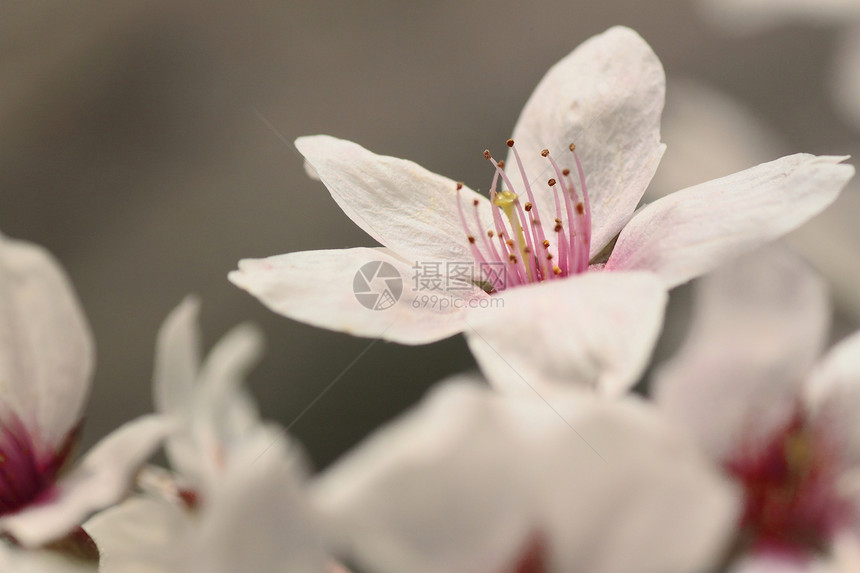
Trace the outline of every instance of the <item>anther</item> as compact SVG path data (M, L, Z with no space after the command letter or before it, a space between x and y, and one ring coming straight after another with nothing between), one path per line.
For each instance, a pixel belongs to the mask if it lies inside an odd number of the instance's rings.
M490 151L487 149L485 149L483 153L485 159L490 160L492 156L491 155Z
M473 199L473 205L477 207L479 204L479 200L475 199L474 201Z
M547 253L546 258L548 260L552 260L553 258L553 257L552 253Z
M527 246L523 248L523 253L525 254L529 254L531 251L528 246Z
M500 168L504 168L505 164L505 162L504 160L500 160L499 162L498 160L498 165Z
M474 236L469 235L468 237L468 241L473 244L477 241L476 240Z
M569 146L569 150L572 152L575 151L575 144L573 143L572 142Z
M557 266L553 266L553 271L555 275L561 275L562 273L561 269Z
M517 263L517 258L515 255L511 254L510 253L509 258L510 262L515 263Z
M548 180L548 185L551 187L555 185L556 184L556 180L553 178L552 178Z
M511 239L507 239L506 242L507 245L512 248L515 246L515 242Z
M487 232L487 236L491 238L492 238L496 235L495 234L493 230L488 230Z
M543 241L543 245L545 248L549 248L550 244L551 243L547 240L545 240Z
M563 226L559 223L555 225L554 230L556 232L560 232L563 230Z
M549 150L547 149L543 149L540 153L542 157L547 157L549 154Z
M566 168L562 170L562 173L565 177L566 176L570 175L570 169Z
M463 188L463 183L461 182L457 182L456 185L456 190L459 191Z
M526 202L524 205L524 208L526 212L527 212L531 211L533 206L530 202Z
M514 145L514 141L513 139L509 139L506 141L506 145L509 147L513 147Z
M579 202L578 204L577 202L576 209L577 213L581 215L584 213L584 207L583 203Z

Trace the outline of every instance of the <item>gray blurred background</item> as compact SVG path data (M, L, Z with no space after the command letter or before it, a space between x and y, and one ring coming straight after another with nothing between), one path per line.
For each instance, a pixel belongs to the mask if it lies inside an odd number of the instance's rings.
M304 442L317 466L325 465L377 425L416 401L434 381L474 365L460 336L429 347L405 347L327 332L278 317L225 280L238 259L311 249L374 244L341 213L322 185L307 178L291 141L302 134L326 133L354 140L377 152L408 158L475 187L486 188L492 175L481 153L484 148L501 149L526 98L548 67L586 38L618 23L636 28L659 54L670 78L683 76L702 80L738 98L778 131L788 152L850 153L859 137L833 114L825 87L835 35L828 28L786 27L748 38L731 37L706 25L689 1L517 2L225 2L0 1L0 230L43 244L58 256L73 279L92 324L98 344L98 368L89 405L85 442L90 443L124 421L151 410L150 385L155 334L163 318L189 291L201 295L206 348L232 325L250 319L263 327L269 343L265 358L250 380L265 415L286 425ZM296 417L337 377L337 384L296 422ZM841 321L848 329L857 322L846 310ZM672 337L683 329L683 318L673 320Z

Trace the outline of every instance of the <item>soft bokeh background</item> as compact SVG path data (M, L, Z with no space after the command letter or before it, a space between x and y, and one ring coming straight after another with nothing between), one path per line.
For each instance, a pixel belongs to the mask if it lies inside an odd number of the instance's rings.
M518 2L255 2L61 2L0 2L0 230L48 246L68 269L92 323L100 352L84 441L90 443L129 418L151 410L150 385L155 334L163 318L190 291L202 296L205 340L208 347L233 324L250 319L264 328L270 347L250 383L266 415L288 426L306 445L318 467L325 464L376 426L418 399L433 381L474 365L460 336L429 347L405 347L323 331L276 316L225 279L237 260L297 250L374 244L338 210L322 185L307 178L291 141L301 134L327 133L355 140L375 151L408 158L478 188L486 188L492 175L480 152L486 147L500 151L526 98L548 67L588 37L618 23L636 28L660 55L669 76L670 109L674 77L700 80L737 99L775 133L784 152L852 153L860 138L833 113L826 88L836 33L828 27L788 26L746 37L731 36L706 24L690 1ZM728 130L690 164L702 168L659 180L692 183L721 173L726 150L745 150L752 136ZM860 315L850 289L840 299L840 331L855 327ZM683 329L683 291L676 298L664 354ZM832 267L857 254L851 249L827 254ZM754 150L734 158L741 168L759 161ZM858 211L842 208L845 226L854 229ZM674 151L667 128L667 162L687 144ZM713 105L703 98L699 109L705 114ZM329 392L306 409L336 379Z

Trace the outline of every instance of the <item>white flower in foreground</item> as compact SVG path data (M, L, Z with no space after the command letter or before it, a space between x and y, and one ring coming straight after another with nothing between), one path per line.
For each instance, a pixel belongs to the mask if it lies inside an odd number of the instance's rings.
M625 391L648 358L662 320L666 289L684 282L745 251L794 229L832 202L855 171L838 157L790 156L668 196L633 214L665 150L660 141L660 117L664 103L665 79L662 66L650 47L633 30L617 27L587 41L549 70L527 103L516 126L505 165L486 154L496 169L489 198L406 160L376 155L353 143L326 136L301 137L295 144L349 218L386 247L292 253L260 260L243 260L229 278L278 313L322 327L409 344L429 343L464 331L482 369L495 384L521 388L536 370L551 385L579 383L611 395ZM401 299L388 310L368 310L355 299L353 282L360 267L373 261L389 263L405 281ZM440 271L438 290L427 291L414 270L429 266ZM478 271L479 277L461 276L464 265Z
M665 412L688 427L705 449L743 490L744 505L735 550L746 559L737 571L767 571L777 563L796 571L856 571L860 560L860 489L857 481L860 453L860 332L842 341L816 362L827 335L829 319L825 288L819 279L789 253L773 248L702 278L690 335L676 357L656 373L655 399Z
M115 503L124 495L139 466L151 455L167 432L167 425L159 417L147 416L126 424L100 442L64 476L59 475L74 445L91 379L94 353L90 331L68 279L50 254L37 245L0 236L0 529L25 546L38 546L62 537L78 527L91 513Z
M197 301L188 298L167 318L159 334L154 389L157 410L180 421L178 430L166 440L166 453L176 476L165 475L150 484L148 493L136 496L94 517L85 526L102 551L101 566L103 572L210 573L248 571L263 573L324 571L325 558L313 517L305 503L303 459L279 429L262 423L252 399L243 386L245 374L259 357L263 337L250 325L238 325L215 346L201 365Z
M698 572L715 560L724 549L737 511L735 492L679 429L667 424L649 404L632 396L611 402L569 393L553 401L552 406L537 400L513 400L476 383L448 382L436 389L420 406L383 428L314 481L314 498L335 545L365 570L380 573L475 573L535 573Z
M745 33L752 33L782 24L799 23L822 26L848 27L840 36L831 76L832 94L837 110L856 128L860 128L860 0L698 0L698 4L707 18L729 30Z
M54 551L43 549L37 549L27 550L14 547L5 542L0 541L0 571L18 573L96 573L98 569L97 564L73 559Z

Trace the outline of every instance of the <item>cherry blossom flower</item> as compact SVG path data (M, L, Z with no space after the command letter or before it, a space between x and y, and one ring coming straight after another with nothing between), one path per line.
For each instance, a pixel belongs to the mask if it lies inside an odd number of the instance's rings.
M0 542L0 571L7 571L17 573L95 573L99 570L96 563L72 558L52 550L42 549L35 549L27 550L15 547L5 542Z
M242 385L246 373L256 361L262 347L262 335L251 325L240 325L226 335L201 364L197 301L189 297L166 319L158 338L154 388L157 410L179 420L179 429L166 440L166 452L174 473L150 469L141 481L145 492L95 516L85 526L102 551L101 570L105 572L218 572L253 571L261 573L287 571L322 573L325 562L322 546L303 492L304 460L279 428L262 423L252 399Z
M632 396L609 402L572 391L556 397L551 406L539 400L516 400L466 379L441 383L417 408L380 430L320 476L313 484L315 504L325 518L325 531L339 551L353 559L357 566L376 573L429 572L548 573L575 571L585 573L702 571L724 551L737 511L736 492L684 434L660 417L651 405Z
M579 383L609 395L625 391L646 361L661 326L666 289L690 280L738 254L794 229L832 203L854 171L839 158L795 154L724 178L684 189L633 213L664 152L659 130L666 83L662 66L650 47L631 29L616 27L585 42L548 71L527 103L518 122L504 163L485 151L495 173L488 197L406 160L372 154L357 144L323 135L299 138L295 145L347 216L385 247L301 252L241 262L229 279L280 314L321 327L409 344L429 343L464 331L478 362L495 384L521 389L534 371L549 385ZM385 262L407 279L400 300L387 311L369 310L357 302L352 289L357 270L372 261ZM430 262L442 270L440 287L428 297L414 269ZM454 272L465 264L478 270L468 279Z
M50 254L37 245L0 236L0 530L9 534L21 545L31 547L51 542L73 531L89 515L122 499L138 468L152 453L169 429L164 420L154 416L146 416L126 424L102 440L65 475L61 475L77 436L91 379L94 356L92 336L68 279Z
M817 361L828 331L829 317L825 288L820 279L790 253L772 248L702 278L690 333L678 354L658 371L655 380L655 400L666 414L686 426L706 451L743 490L743 503L735 549L739 562L736 571L834 571L852 571L860 564L860 489L856 488L860 457L857 413L860 409L860 332L847 337Z
M832 95L838 111L856 128L860 128L860 3L856 0L697 0L702 12L709 20L728 30L748 34L783 24L802 23L819 26L833 26L847 29L840 35L831 76Z

